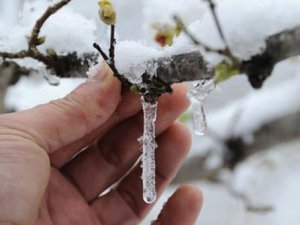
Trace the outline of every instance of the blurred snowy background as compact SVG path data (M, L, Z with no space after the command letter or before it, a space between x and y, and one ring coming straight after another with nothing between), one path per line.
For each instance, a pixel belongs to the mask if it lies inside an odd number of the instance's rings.
M208 134L202 137L194 136L191 152L174 183L161 198L152 212L143 223L148 224L155 218L163 203L181 183L192 183L203 190L205 198L203 209L196 225L300 225L299 194L300 182L300 58L294 57L276 65L272 75L264 84L263 88L255 90L250 86L246 76L236 76L220 84L207 100L206 107L209 128ZM217 11L227 40L234 53L241 59L246 59L260 52L265 46L265 38L280 31L300 25L300 0L217 0ZM211 46L218 48L223 46L214 23L206 1L196 0L125 0L113 0L118 14L118 24L117 29L118 41L132 40L154 48L159 48L154 41L154 31L151 25L155 23L165 24L172 23L172 15L179 15L200 40ZM41 32L47 39L45 44L40 47L42 52L49 47L54 48L61 53L76 51L80 53L94 51L91 44L95 41L106 44L108 37L106 28L98 22L96 0L73 0L70 4L57 13L47 21ZM36 20L48 6L57 1L45 0L0 0L0 51L18 51L26 48L26 38ZM6 89L2 86L1 95L5 95L5 110L22 110L62 97L84 81L84 79L60 79L60 86L50 86L38 73L27 77L23 76L17 84ZM234 169L229 168L221 169L226 159L231 162L235 160ZM21 62L24 66L40 65L31 59ZM219 60L207 54L210 63ZM185 42L187 38L179 37L176 42ZM241 151L241 156L235 153ZM192 127L188 120L187 125Z

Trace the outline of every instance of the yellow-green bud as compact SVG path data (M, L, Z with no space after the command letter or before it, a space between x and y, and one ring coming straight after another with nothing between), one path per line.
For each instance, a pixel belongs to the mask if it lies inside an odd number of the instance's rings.
M115 25L116 21L116 13L112 4L109 0L100 0L98 3L99 7L99 11L98 11L100 19L106 24L109 25Z
M37 41L36 45L41 45L45 43L46 39L46 37L44 36L40 37L37 39Z
M215 67L216 78L215 76L214 80L216 84L217 84L226 80L234 76L239 74L240 73L236 67L230 63L224 62L223 62L219 64Z
M139 86L134 84L134 86L133 84L130 88L130 91L136 94L139 93L141 92L139 91L141 91Z
M47 48L46 51L47 55L55 59L59 56L57 54L55 50L56 49L51 48Z

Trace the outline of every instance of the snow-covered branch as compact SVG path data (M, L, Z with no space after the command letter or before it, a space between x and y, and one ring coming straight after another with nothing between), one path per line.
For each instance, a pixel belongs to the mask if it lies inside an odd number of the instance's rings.
M261 87L266 78L270 76L273 69L276 64L281 61L294 56L300 55L300 26L293 29L284 31L269 37L266 41L266 49L261 54L253 56L250 60L242 62L240 69L243 73L247 74L248 78L252 85L257 88Z
M28 39L28 49L20 51L15 53L7 52L0 52L0 56L4 59L16 59L27 58L27 57L35 59L45 64L48 69L53 70L57 74L63 76L68 76L64 73L68 73L68 67L72 68L75 66L71 64L77 62L83 63L87 59L81 60L77 57L76 53L71 54L66 57L64 56L58 56L53 49L49 50L47 55L42 54L37 47L45 42L46 38L44 37L39 37L40 31L42 27L49 17L56 13L59 10L70 2L72 0L61 0L61 1L50 7L46 10L43 14L36 22L32 30L31 35ZM66 66L65 63L70 63L68 64L72 66ZM66 59L70 59L72 61L67 62ZM78 69L78 66L75 68Z
M71 0L62 0L56 4L55 5L48 8L40 18L36 21L35 26L34 25L30 38L29 36L28 44L29 50L32 49L36 49L36 48L39 43L39 37L40 31L42 27L49 17L54 14L63 7L68 4Z

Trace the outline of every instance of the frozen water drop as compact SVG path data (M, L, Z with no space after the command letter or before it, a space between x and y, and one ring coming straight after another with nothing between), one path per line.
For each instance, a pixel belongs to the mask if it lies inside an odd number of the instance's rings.
M50 85L54 86L58 86L60 83L60 81L58 77L54 75L50 74L46 71L45 70L41 70L41 74L42 73L44 78Z
M205 101L209 94L209 93L215 89L214 81L212 80L204 80L197 82L195 86L194 84L194 89L192 90L188 93L188 97L192 105L193 111L193 122L194 130L197 135L203 135L206 133L207 129L207 124L206 117L204 109L204 105Z
M155 124L157 113L157 102L153 104L145 101L144 97L141 98L144 116L144 129L142 139L140 142L142 145L143 152L142 153L142 172L143 194L143 198L145 202L149 204L153 203L156 199L155 174L155 150L157 146L155 140Z
M156 197L156 192L152 193L152 194L148 196L144 195L143 196L144 201L148 204L151 204L155 202L157 195Z

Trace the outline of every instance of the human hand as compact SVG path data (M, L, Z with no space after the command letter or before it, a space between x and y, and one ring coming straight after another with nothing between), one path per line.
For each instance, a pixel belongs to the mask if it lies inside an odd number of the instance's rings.
M129 92L124 94L121 100L121 86L118 80L112 76L111 72L104 66L96 76L90 79L64 98L29 110L0 116L0 225L102 225L139 224L152 207L144 203L142 199L142 189L140 177L141 171L139 164L129 173L128 172L140 155L140 148L137 138L142 135L142 115L139 97ZM156 151L157 173L157 188L159 195L175 175L190 147L190 136L185 127L174 120L189 106L185 96L187 90L181 85L176 85L173 96L165 95L160 99L159 104L157 123L157 137L158 147ZM185 186L178 189L165 206L155 224L182 225L194 224L202 203L202 195L197 189L191 186ZM128 173L111 191L101 197L99 195L125 175Z

